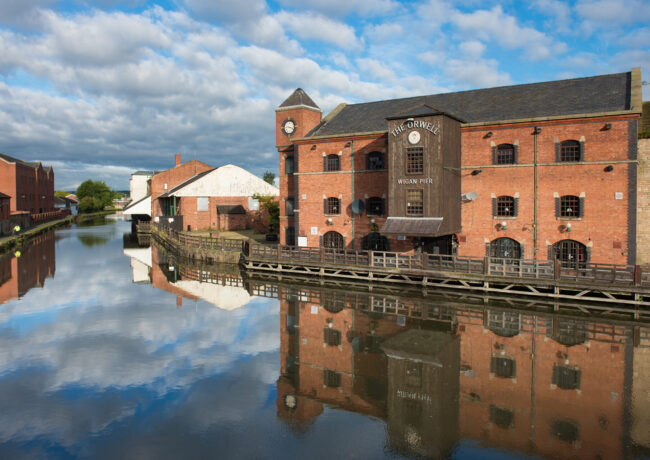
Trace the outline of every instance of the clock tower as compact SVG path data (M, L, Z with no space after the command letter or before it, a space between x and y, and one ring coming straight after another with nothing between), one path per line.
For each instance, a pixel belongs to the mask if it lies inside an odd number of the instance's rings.
M298 87L276 110L276 146L279 148L291 144L293 138L299 138L303 137L321 121L322 111L307 94L304 90Z

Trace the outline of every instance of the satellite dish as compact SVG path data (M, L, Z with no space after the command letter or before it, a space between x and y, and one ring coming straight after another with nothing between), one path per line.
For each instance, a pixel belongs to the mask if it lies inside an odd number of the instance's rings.
M467 192L469 193L463 194L461 196L461 200L466 201L473 201L477 199L478 198L478 194L475 192Z
M362 214L365 208L365 205L362 199L355 199L351 204L351 209L354 214L358 214L358 215Z

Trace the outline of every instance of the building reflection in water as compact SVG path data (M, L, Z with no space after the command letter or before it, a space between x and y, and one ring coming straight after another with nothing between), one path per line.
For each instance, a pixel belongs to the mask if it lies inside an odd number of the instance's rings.
M0 256L0 304L22 297L31 289L37 287L43 287L46 279L54 277L56 269L55 250L55 235L53 231L41 235L30 241L27 246L20 249L19 256L13 252Z
M469 445L549 458L619 459L647 456L650 449L650 329L630 322L566 316L543 312L536 313L453 297L405 297L244 278L235 265L203 266L175 259L159 249L144 248L147 240L129 248L125 237L125 253L132 258L133 282L145 281L176 295L180 307L183 298L204 299L222 308L236 308L257 295L280 299L281 370L277 383L277 416L298 432L308 432L327 406L384 420L387 426L385 443L392 452L410 456L444 458Z
M196 300L202 299L224 310L233 310L248 304L253 298L245 288L243 279L238 266L230 264L204 266L187 260L181 262L158 246L151 246L149 237L143 236L137 236L133 234L125 234L123 238L124 246L123 252L131 259L132 277L133 283L149 283L155 288L164 290L177 296L177 306L182 307L183 299Z
M307 430L324 409L325 405L382 418L387 423L387 445L395 452L444 459L463 441L478 441L481 446L552 458L614 459L627 457L625 446L633 445L646 455L650 446L648 437L650 344L648 328L622 322L610 322L489 308L424 299L410 299L330 290L318 287L300 288L276 286L281 303L281 375L278 381L277 415L297 430Z

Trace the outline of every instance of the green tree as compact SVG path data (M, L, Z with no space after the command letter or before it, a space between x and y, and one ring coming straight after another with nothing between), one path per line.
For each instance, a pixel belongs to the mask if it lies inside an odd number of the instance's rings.
M263 180L268 183L272 185L274 185L275 175L274 173L270 171L266 171L263 176Z
M260 202L260 208L268 211L268 223L270 232L277 232L279 228L279 217L280 211L279 206L279 202L277 197L266 195L256 194L252 197Z
M85 180L77 189L76 194L80 201L79 208L79 212L92 212L100 210L107 206L111 206L115 193L102 181ZM87 200L84 208L93 208L89 211L83 211L81 205L84 198L90 198L92 201L92 207L90 201Z
M70 194L69 192L61 190L55 192L55 196L61 197L65 197Z

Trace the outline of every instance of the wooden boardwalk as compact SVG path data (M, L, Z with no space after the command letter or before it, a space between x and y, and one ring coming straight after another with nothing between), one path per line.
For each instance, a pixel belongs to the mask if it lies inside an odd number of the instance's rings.
M573 301L599 304L606 311L615 311L621 305L637 310L636 318L650 312L650 270L631 265L595 264L588 263L572 264L559 261L448 256L423 253L409 254L381 251L365 251L273 245L266 245L238 239L224 239L192 235L167 229L153 224L150 232L164 236L167 244L172 243L181 253L190 248L209 264L218 252L241 253L240 261L247 272L271 273L277 276L310 277L331 281L344 281L374 285L416 286L425 289L449 289L457 291L491 293L528 299L544 299L548 301Z

